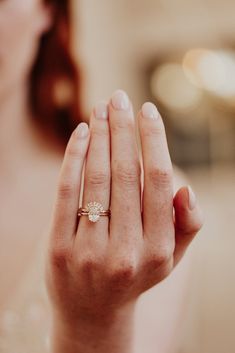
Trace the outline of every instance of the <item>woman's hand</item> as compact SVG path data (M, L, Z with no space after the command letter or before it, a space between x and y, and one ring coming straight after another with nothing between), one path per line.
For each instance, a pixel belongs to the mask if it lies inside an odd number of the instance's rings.
M173 174L163 122L155 106L146 102L137 116L142 147L143 169L141 162L136 140L135 122L132 106L126 94L120 90L115 92L109 104L101 103L94 109L90 121L90 132L86 123L81 123L72 135L67 147L60 175L57 195L50 232L50 242L47 269L47 284L52 303L54 326L53 344L57 352L130 352L131 323L134 305L140 294L158 283L168 276L183 255L189 244L202 225L202 217L193 192L189 187L181 188L174 197L173 190ZM111 208L111 218L103 216L94 224L85 216L77 217L81 189L82 169L86 159L83 200L83 207L93 200L101 203L105 209ZM143 171L143 184L141 188L141 171Z

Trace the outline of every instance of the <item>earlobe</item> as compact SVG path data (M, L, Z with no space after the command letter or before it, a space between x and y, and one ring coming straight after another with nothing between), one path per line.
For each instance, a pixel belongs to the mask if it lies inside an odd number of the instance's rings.
M39 35L41 35L46 32L49 31L52 26L54 17L54 10L53 6L49 5L45 5L44 4L40 5L39 13L37 17L38 18L37 25L37 29L36 29Z

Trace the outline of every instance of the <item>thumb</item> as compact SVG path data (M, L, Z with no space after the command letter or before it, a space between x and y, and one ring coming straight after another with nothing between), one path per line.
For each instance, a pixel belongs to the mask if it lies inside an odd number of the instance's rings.
M182 257L194 237L201 228L203 224L203 215L201 210L197 202L196 197L191 187L187 186L188 187L182 187L176 194L174 198L175 220L175 242L176 242L174 254L174 260L175 266Z

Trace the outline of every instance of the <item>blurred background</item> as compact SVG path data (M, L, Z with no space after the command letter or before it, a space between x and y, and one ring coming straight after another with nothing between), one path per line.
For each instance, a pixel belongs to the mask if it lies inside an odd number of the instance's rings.
M235 2L231 0L105 0L96 1L82 0L74 2L75 44L75 52L83 72L84 80L84 110L88 114L95 101L106 98L117 88L124 88L129 94L137 110L145 100L151 100L156 103L165 121L170 149L174 163L185 172L198 195L206 215L206 223L194 246L196 255L190 289L191 293L186 322L184 324L181 353L231 353L235 351L235 272L234 259L235 237L235 213L234 209L235 189L235 25L234 17Z

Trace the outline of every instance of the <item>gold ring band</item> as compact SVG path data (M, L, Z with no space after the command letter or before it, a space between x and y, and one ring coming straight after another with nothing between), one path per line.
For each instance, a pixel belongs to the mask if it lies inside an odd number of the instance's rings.
M96 222L100 219L100 216L111 216L111 211L110 209L106 210L105 211L103 207L100 203L96 202L89 202L85 208L79 208L78 211L78 216L88 216L88 218L90 221L95 223Z
M85 215L85 216L89 215L89 211L88 211L84 208L79 208L78 212L78 216L80 216ZM110 210L105 210L107 211L100 212L99 215L102 216L109 216L110 214Z

